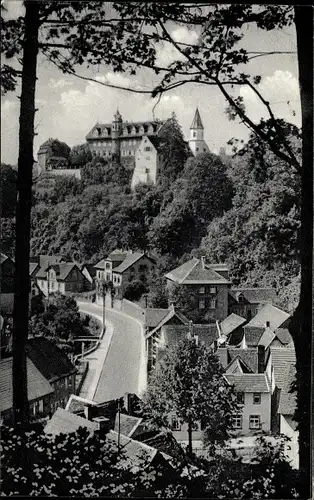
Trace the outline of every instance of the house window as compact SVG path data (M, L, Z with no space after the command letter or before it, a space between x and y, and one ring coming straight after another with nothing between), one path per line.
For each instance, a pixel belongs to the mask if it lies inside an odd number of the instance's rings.
M180 421L176 417L172 417L171 422L171 429L175 431L180 431L181 429L181 425Z
M261 394L259 393L253 393L253 404L261 404Z
M106 273L106 281L110 281L110 274L108 273Z
M249 420L249 428L252 429L259 429L261 425L260 420L260 415L250 415Z
M145 168L145 172L146 174L150 173L150 169L149 168Z
M199 151L199 149L200 148L196 147L196 151Z
M241 303L245 302L244 301L244 299L243 295L240 295L238 298L238 302Z
M199 292L200 294L204 294L205 292L205 287L203 286L199 288Z
M237 416L233 416L232 421L233 419L233 428L236 429L242 429L242 415L235 415Z
M211 309L215 309L216 307L216 300L214 299L212 300L210 300L210 307Z
M111 268L111 264L110 263L106 263L106 269L110 269Z
M147 145L144 149L144 151L151 151L151 148L148 146Z
M199 309L204 309L205 307L205 301L204 299L200 299L199 302Z
M245 403L245 396L243 392L238 392L237 395L237 399L238 403L243 404Z
M213 294L217 292L217 288L215 286L211 286L213 287L210 287L210 293L214 293Z

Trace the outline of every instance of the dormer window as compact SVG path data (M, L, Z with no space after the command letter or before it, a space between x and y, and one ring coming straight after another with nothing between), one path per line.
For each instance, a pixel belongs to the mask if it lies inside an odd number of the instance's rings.
M148 126L146 125L143 126L144 130L144 133L147 133L148 129Z
M238 302L241 303L245 302L244 301L244 297L241 293L238 298Z
M196 135L196 132L193 132L193 136L195 139Z
M138 134L139 132L139 127L137 126L135 126L135 133Z
M101 128L99 127L97 127L96 130L98 136L101 136Z

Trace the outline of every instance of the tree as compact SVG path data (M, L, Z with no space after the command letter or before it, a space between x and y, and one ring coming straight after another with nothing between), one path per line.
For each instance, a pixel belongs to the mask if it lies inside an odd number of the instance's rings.
M147 292L147 288L145 283L143 281L139 280L133 280L133 281L127 284L124 291L124 297L129 300L134 301L139 301L143 294Z
M92 158L92 154L88 144L84 142L84 144L73 146L70 153L70 163L72 167L80 168L83 167L90 162L91 162Z
M165 122L158 133L159 148L161 159L161 164L159 169L159 173L157 181L165 189L180 175L188 158L191 154L187 143L184 138L181 128L177 120L175 113L173 113L170 119Z
M223 370L217 357L210 348L196 342L194 337L182 340L175 346L168 348L160 363L150 377L147 390L143 397L144 405L144 413L151 424L159 427L168 426L171 412L175 412L176 417L188 424L188 452L192 454L192 446L193 424L201 422L205 438L208 442L227 439L228 433L232 428L232 417L239 407L233 387L229 386L223 376Z
M17 174L16 170L11 167L13 166L2 163L0 170L0 185L1 201L0 212L2 218L9 218L14 217L15 213L16 201L17 185L16 187L17 179Z

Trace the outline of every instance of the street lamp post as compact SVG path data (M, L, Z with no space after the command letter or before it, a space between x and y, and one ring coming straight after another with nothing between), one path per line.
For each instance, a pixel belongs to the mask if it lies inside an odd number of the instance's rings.
M107 286L104 280L102 284L102 288L103 306L103 331L105 331L105 307Z

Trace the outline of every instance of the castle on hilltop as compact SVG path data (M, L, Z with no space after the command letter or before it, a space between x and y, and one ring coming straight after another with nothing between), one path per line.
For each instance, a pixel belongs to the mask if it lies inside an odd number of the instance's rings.
M138 183L156 183L160 163L159 134L166 121L159 120L142 122L131 122L123 121L118 109L112 123L104 124L97 123L88 134L86 138L92 153L95 156L101 156L119 161L133 169L133 174L131 184L132 190ZM209 149L204 139L204 129L198 108L197 108L190 129L190 133L189 146L194 156L204 152L208 152Z
M159 134L167 120L158 120L139 122L133 122L123 121L119 110L117 110L111 123L103 124L97 123L86 136L86 140L92 155L102 157L108 160L120 162L127 168L133 171L131 186L133 190L138 183L151 184L156 184L158 172L161 162L161 155ZM60 175L74 175L74 169L69 170L67 161L70 151L62 151L65 147L69 149L66 145L55 139L50 139L40 146L38 154L38 161L42 171L47 170ZM190 129L189 146L194 156L210 151L204 139L204 127L197 107Z

